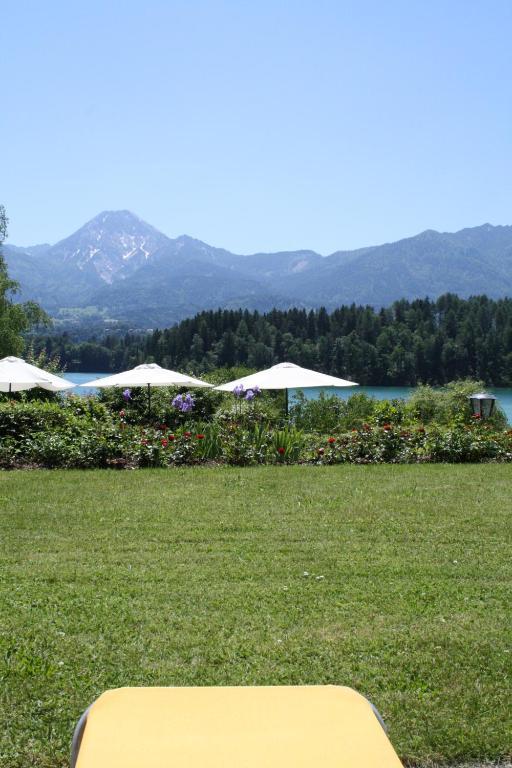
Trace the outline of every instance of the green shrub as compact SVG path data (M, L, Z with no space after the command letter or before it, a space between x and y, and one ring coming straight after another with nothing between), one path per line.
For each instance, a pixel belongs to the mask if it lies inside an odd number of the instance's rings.
M510 434L496 433L482 425L478 425L474 427L458 428L443 430L438 427L431 430L428 434L425 446L425 450L430 461L435 462L464 463L497 460L510 460L510 452L512 448L512 442Z
M11 437L15 438L41 431L48 431L66 427L69 423L71 414L58 403L50 402L38 402L9 401L0 403L0 438Z
M279 424L283 419L283 413L274 399L266 396L266 393L263 393L252 401L248 402L243 399L238 399L231 395L226 396L214 415L214 419L217 423L224 424L234 424L241 427L250 428L254 425L267 423L272 424Z
M406 404L405 400L397 398L398 399L386 400L380 400L376 401L374 410L373 419L374 423L379 426L383 426L388 424L395 425L400 425L404 420L406 413Z
M311 432L326 433L333 432L339 429L352 429L372 420L375 412L377 401L364 393L354 393L347 401L335 395L328 395L322 391L317 399L308 400L302 391L297 391L290 412L290 418L298 428Z
M469 400L470 395L484 390L485 386L482 381L474 380L464 380L451 382L444 387L435 389L428 385L419 386L414 391L406 404L406 409L409 419L428 424L436 423L442 425L468 424L472 422L472 412ZM497 429L504 429L507 423L506 416L497 402L493 415L487 422Z

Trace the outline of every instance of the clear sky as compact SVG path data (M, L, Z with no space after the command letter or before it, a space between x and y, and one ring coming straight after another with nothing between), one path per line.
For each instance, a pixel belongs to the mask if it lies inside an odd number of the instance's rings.
M0 61L2 100L0 119L0 197L10 217L10 243L22 245L58 241L104 209L128 208L173 238L184 233L240 253L309 247L323 253L398 239L429 228L450 231L487 222L512 225L512 2L508 0L288 0L136 0L2 0L0 15Z

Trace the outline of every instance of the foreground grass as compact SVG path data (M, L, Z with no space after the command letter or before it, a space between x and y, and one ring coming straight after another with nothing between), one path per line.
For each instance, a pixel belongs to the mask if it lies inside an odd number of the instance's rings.
M511 467L498 465L458 466L270 467L247 469L196 469L126 472L13 472L0 475L0 766L46 768L66 765L73 726L81 711L104 689L124 685L192 685L337 683L356 687L377 705L389 726L391 739L402 758L425 763L505 757L511 751L510 678L512 658L510 611Z

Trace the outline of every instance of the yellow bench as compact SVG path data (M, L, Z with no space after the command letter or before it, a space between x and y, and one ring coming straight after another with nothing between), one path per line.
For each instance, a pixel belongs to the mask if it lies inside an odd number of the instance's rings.
M400 763L370 703L361 695L350 688L334 686L308 686L286 687L269 687L124 688L108 691L100 696L83 716L75 731L71 768L278 768L402 768Z

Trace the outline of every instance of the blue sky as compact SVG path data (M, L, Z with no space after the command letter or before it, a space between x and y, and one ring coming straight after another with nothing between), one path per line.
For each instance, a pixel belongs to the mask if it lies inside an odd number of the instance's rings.
M62 239L103 209L128 208L172 237L185 233L236 252L312 248L322 253L398 239L429 228L450 231L487 222L512 225L512 3L508 0L435 0L271 1L73 0L3 0L0 25L0 66L2 73L0 196L10 218L10 243L25 245Z

